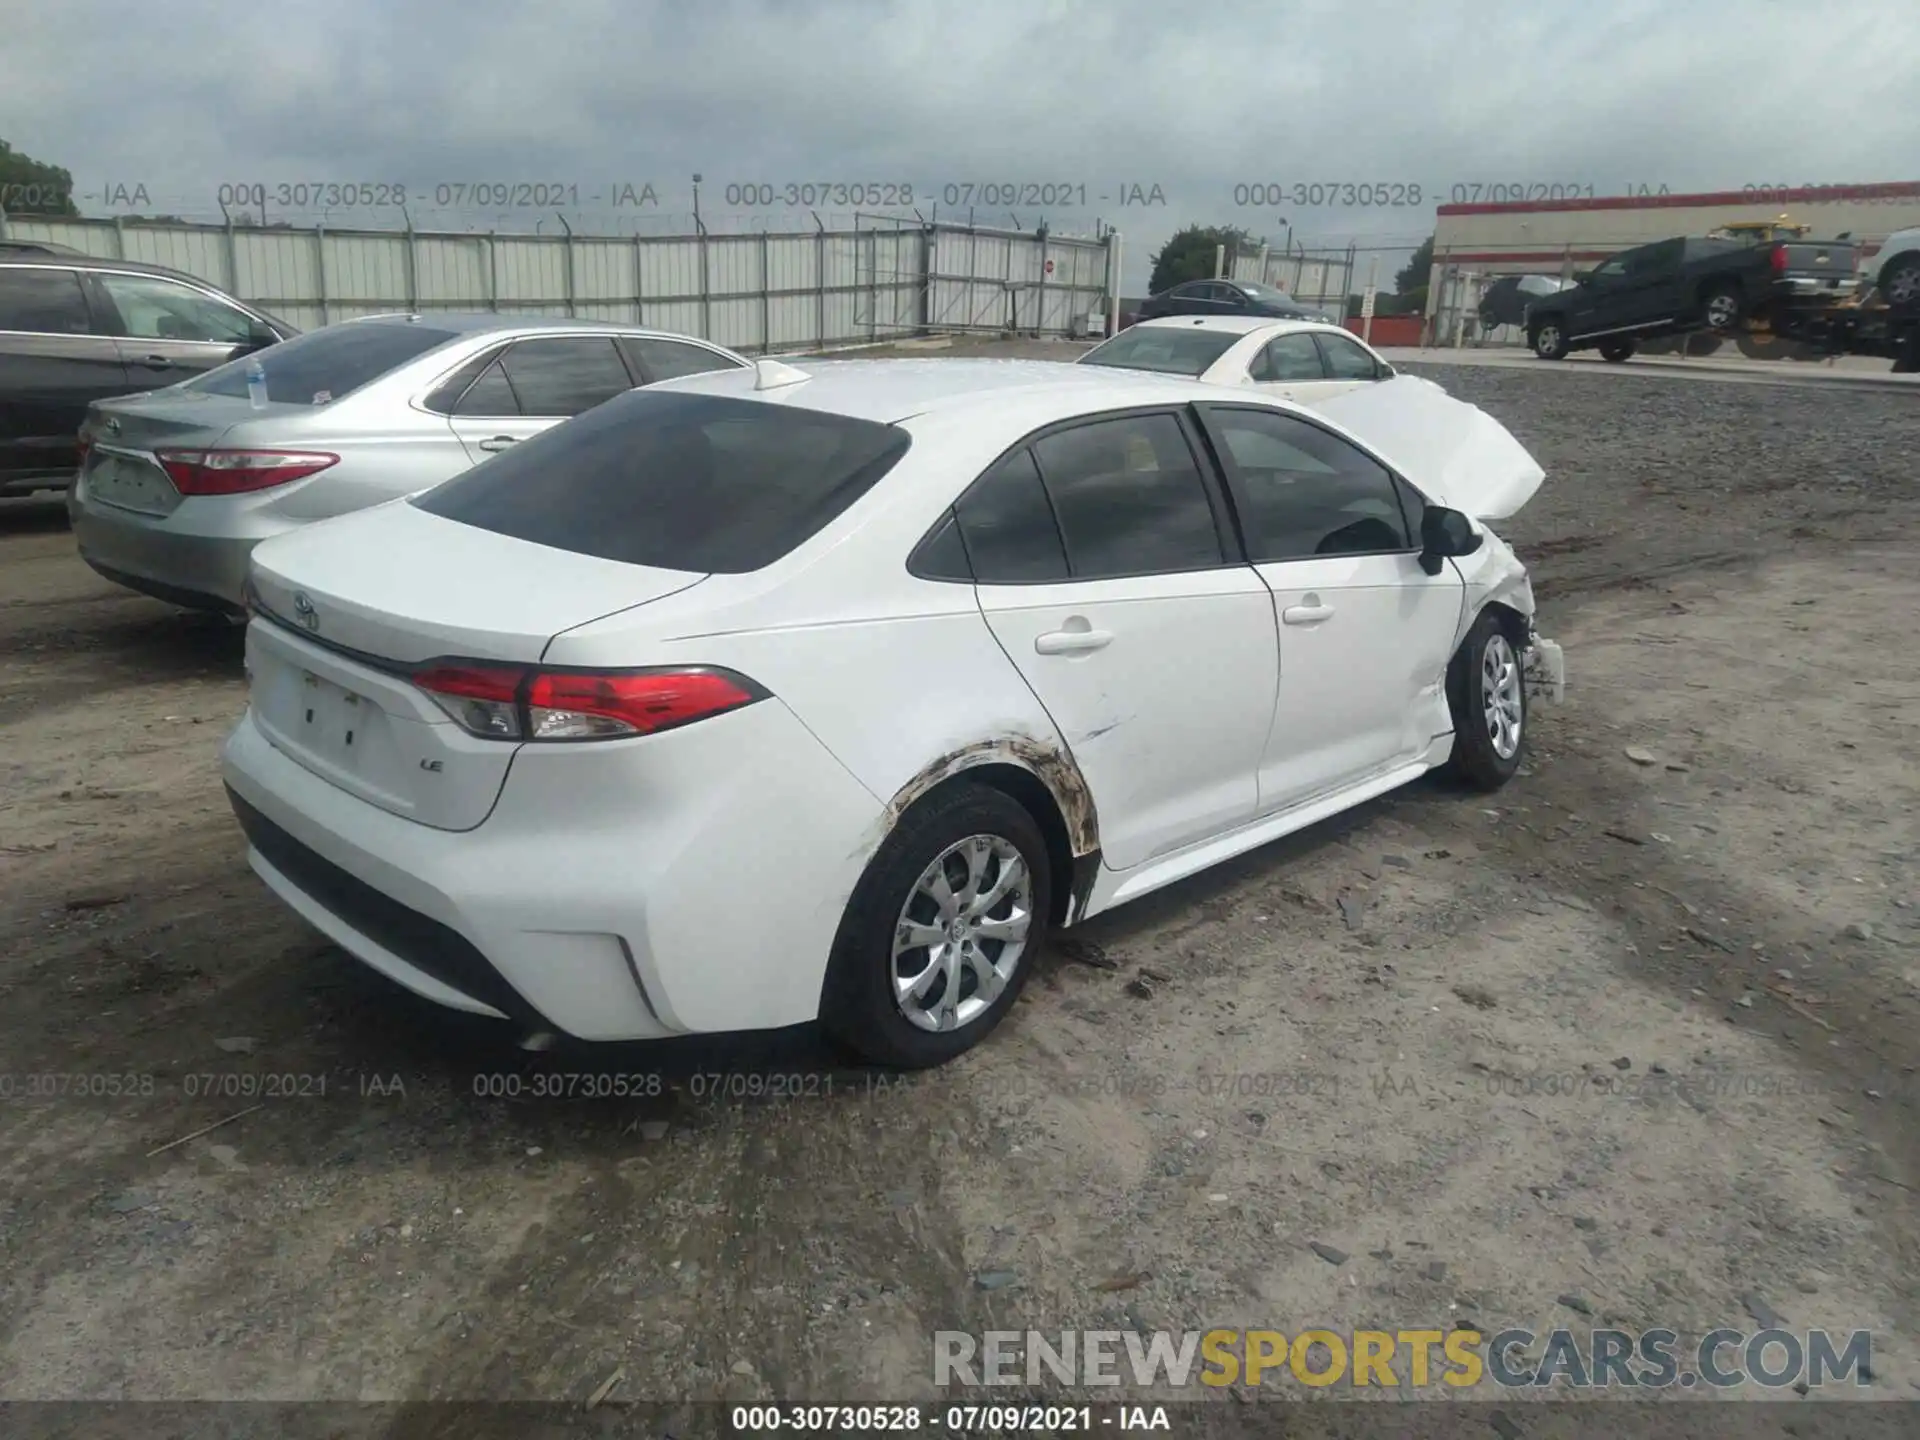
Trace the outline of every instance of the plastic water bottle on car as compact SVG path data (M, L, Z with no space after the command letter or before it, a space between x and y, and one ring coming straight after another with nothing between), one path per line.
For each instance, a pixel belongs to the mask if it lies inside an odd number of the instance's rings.
M268 407L268 388L264 368L257 357L249 361L246 371L247 389L251 407L257 411Z

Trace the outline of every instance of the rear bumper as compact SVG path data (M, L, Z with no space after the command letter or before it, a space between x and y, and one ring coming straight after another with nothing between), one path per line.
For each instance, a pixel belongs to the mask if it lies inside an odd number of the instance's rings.
M587 746L522 746L491 816L475 830L444 831L390 814L325 781L275 748L247 713L226 743L222 770L257 873L292 908L361 961L435 1003L590 1040L630 1040L787 1026L816 1018L826 965L847 897L880 834L882 807L775 699L667 735Z
M99 573L114 582L178 604L235 611L244 608L244 589L250 553L260 537L226 535L193 529L194 512L189 501L169 516L150 516L100 503L88 495L83 481L69 489L67 504L74 534L82 558Z

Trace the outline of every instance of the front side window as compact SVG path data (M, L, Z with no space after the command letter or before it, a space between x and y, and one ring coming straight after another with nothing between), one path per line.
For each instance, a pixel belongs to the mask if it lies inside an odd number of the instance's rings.
M685 375L741 368L736 361L706 348L681 342L647 337L623 337L620 342L638 372L651 383Z
M1251 560L1262 563L1336 555L1405 551L1415 547L1394 479L1384 466L1348 442L1295 417L1268 411L1214 408L1208 418L1232 458L1241 479L1246 535Z
M89 310L77 274L71 270L25 266L0 268L0 330L66 335L91 333Z
M1211 505L1198 466L1178 421L1170 414L1153 414L1098 421L1051 434L1034 443L1033 450L1062 533L1070 570L1075 579L1113 578L1212 568L1224 559Z
M1078 364L1107 366L1192 377L1200 376L1242 337L1229 332L1182 327L1181 326L1133 326L1081 356Z
M119 314L125 336L143 339L174 340L233 345L246 343L256 328L252 318L237 308L183 284L163 278L100 272L96 277Z
M1359 380L1371 381L1379 377L1379 368L1373 356L1355 342L1343 336L1323 333L1313 337L1318 343L1325 357L1328 376L1333 379L1350 381Z

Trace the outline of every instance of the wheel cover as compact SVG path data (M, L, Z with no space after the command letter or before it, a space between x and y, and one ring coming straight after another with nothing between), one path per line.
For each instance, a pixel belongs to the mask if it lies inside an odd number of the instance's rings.
M1716 328L1724 328L1730 326L1737 317L1737 300L1732 296L1722 293L1709 298L1706 314L1709 324Z
M1549 324L1544 326L1537 332L1536 343L1536 350L1544 353L1558 348L1560 337L1560 331L1557 325Z
M920 874L900 911L893 941L890 970L896 1007L911 1024L931 1032L953 1031L972 1022L993 1005L1013 979L1026 949L1032 925L1032 875L1018 848L1001 836L977 833L948 847Z
M1884 287L1885 297L1890 303L1901 304L1920 298L1920 266L1911 264L1898 269Z
M1489 740L1496 755L1503 761L1511 760L1519 749L1524 719L1520 667L1512 646L1504 635L1496 634L1489 639L1482 653L1481 679L1484 717Z

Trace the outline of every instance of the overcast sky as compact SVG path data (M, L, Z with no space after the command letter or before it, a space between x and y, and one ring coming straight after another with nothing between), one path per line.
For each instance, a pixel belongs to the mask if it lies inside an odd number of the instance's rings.
M418 227L529 229L550 210L436 206L436 187L530 181L577 187L576 230L684 230L696 170L708 225L806 221L778 203L751 216L726 203L729 184L910 183L923 210L968 184L1029 183L1086 189L1085 208L1017 206L1018 223L1088 231L1101 218L1127 237L1127 290L1138 293L1151 251L1182 223L1235 223L1278 238L1415 242L1431 230L1436 189L1458 183L1737 190L1743 184L1920 179L1920 0L1209 0L1187 8L1157 0L529 0L327 0L326 4L9 0L0 50L0 139L73 172L84 212L107 213L144 186L147 211L218 219L220 186L312 181L407 185ZM1422 204L1235 206L1235 187L1255 182L1420 185ZM269 205L270 218L312 222L319 215ZM818 207L830 224L850 218L831 202ZM978 218L1006 224L1004 205Z

